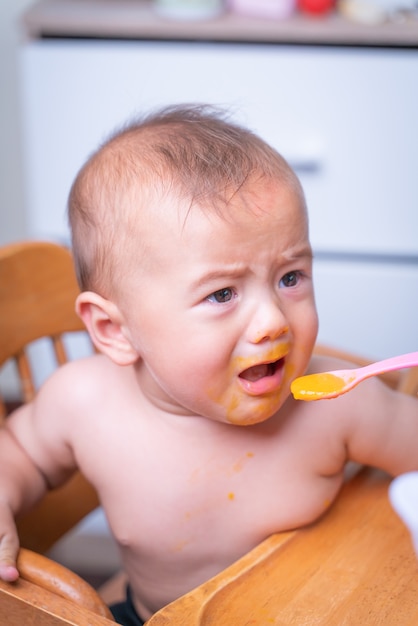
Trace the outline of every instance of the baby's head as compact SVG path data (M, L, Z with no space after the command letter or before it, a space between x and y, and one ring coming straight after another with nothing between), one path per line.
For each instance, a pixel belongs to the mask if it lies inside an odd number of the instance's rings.
M291 379L305 372L317 333L317 319L312 286L312 258L304 197L298 179L281 156L257 136L203 107L172 107L127 127L108 141L84 166L72 188L69 205L75 259L82 292L77 300L77 313L82 317L97 348L119 365L133 365L140 386L151 402L175 414L199 416L245 426L268 419L288 397Z
M129 270L131 258L138 262L138 255L147 255L142 226L149 216L157 211L162 199L173 197L173 206L179 201L190 210L213 211L230 221L235 220L230 210L232 200L236 194L261 179L274 180L293 191L298 196L301 207L305 207L303 192L296 176L286 162L274 149L252 132L226 119L225 115L207 106L172 106L130 124L115 134L95 152L80 171L71 189L69 200L69 218L71 227L73 251L78 279L82 290L92 290L109 298Z

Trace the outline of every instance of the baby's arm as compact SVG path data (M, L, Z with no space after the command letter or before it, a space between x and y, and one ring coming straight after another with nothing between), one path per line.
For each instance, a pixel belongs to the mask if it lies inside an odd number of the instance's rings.
M8 425L0 429L0 578L7 580L14 580L19 576L16 567L16 560L19 547L19 542L14 518L17 513L28 508L41 498L46 490L46 484L42 474L22 447ZM18 411L26 413L32 409L29 404Z
M64 375L60 374L51 378L44 386L34 401L21 407L6 419L6 425L0 429L0 578L7 580L17 579L16 559L19 548L19 542L14 518L19 514L29 509L40 500L48 489L57 486L66 480L75 468L73 453L65 435L68 418L68 393L63 393L63 385L67 382ZM67 399L66 406L63 398Z
M418 470L418 398L393 391L376 378L363 382L354 390L341 397L346 405L344 412L346 417L347 443L348 456L352 459L361 463L374 466L384 470L394 476L413 470Z

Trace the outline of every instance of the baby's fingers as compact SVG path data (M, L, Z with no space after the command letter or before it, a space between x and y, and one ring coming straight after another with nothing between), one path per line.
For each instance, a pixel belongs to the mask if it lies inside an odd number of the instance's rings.
M19 542L17 536L7 535L2 537L0 544L0 578L10 582L14 581L20 576L16 566L16 561L19 548Z

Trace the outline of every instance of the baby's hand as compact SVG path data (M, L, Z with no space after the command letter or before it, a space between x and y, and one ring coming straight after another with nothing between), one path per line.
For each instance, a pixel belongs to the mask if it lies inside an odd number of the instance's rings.
M10 509L2 506L0 508L0 579L11 582L16 580L19 576L19 573L16 566L17 555L19 550L19 541L15 523Z

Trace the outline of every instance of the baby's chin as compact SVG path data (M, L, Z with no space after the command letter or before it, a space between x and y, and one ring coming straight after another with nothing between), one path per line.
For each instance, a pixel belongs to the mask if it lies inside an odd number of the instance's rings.
M265 422L269 420L272 416L269 416L269 417L253 419L228 419L227 423L235 426L248 427L257 425Z
M266 402L261 406L255 407L252 411L240 412L238 411L228 414L225 421L230 424L238 426L253 426L267 421L277 414L284 402L284 399L279 402Z

